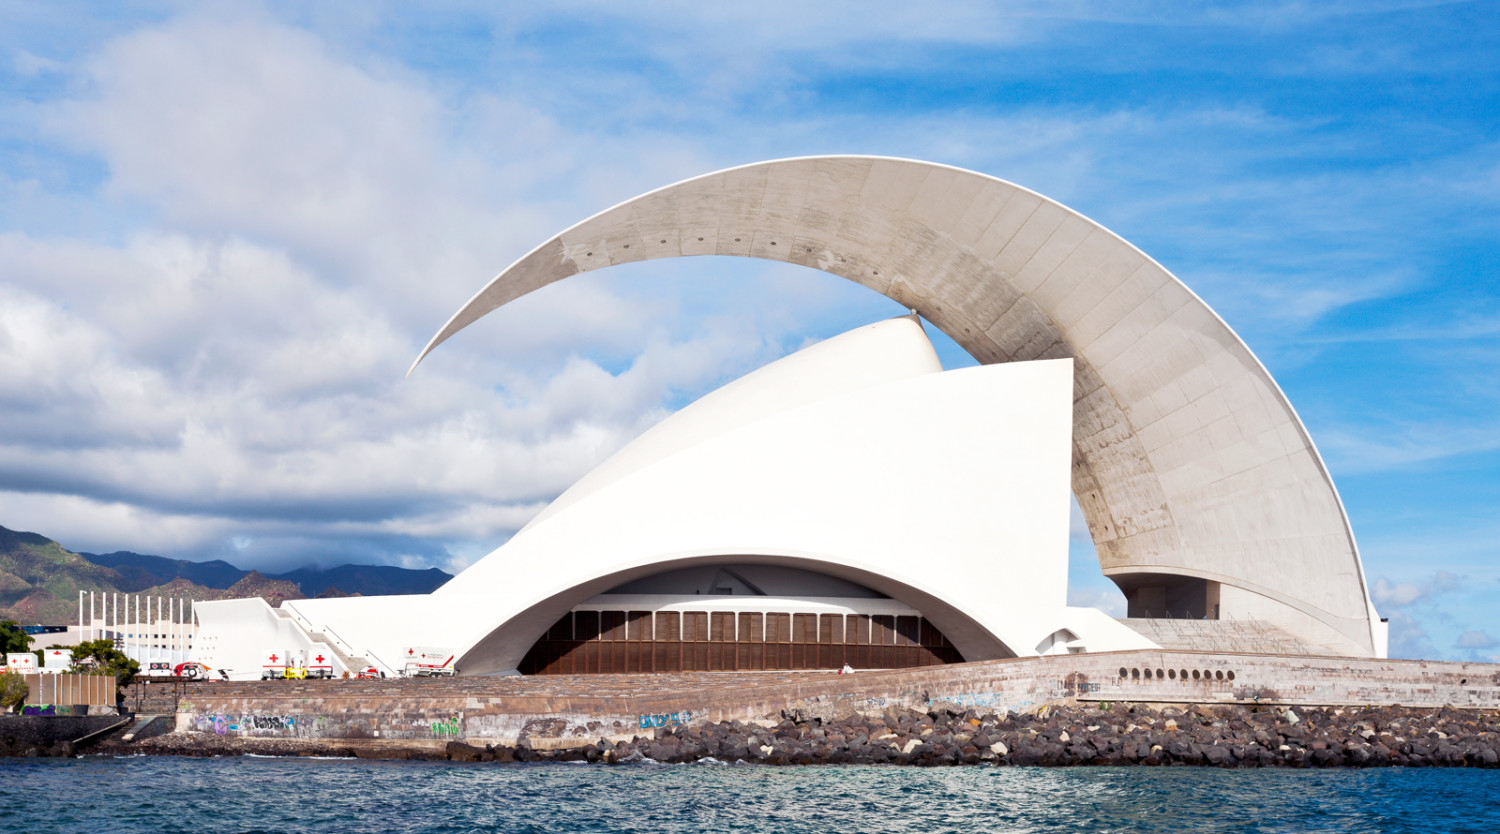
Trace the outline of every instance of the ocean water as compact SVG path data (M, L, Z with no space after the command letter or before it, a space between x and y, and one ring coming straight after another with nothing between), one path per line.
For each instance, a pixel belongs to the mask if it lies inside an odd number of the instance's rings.
M1009 768L781 767L707 764L681 765L484 764L254 758L89 758L79 759L0 759L0 830L35 832L445 832L845 832L990 832L995 831L1208 832L1493 832L1500 828L1500 770L1219 770L1196 768Z

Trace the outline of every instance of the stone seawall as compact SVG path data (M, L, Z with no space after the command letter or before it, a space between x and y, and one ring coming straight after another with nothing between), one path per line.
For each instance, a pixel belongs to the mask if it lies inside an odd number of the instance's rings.
M925 712L932 709L1027 713L1047 705L1085 703L1207 704L1450 707L1500 709L1500 665L1471 663L1224 654L1154 650L1007 660L903 670L832 673L720 673L388 680L283 681L191 684L178 707L176 731L234 738L302 740L344 740L365 744L395 743L440 748L450 741L550 749L623 741L661 729L729 721L777 723L783 719L833 721L853 715L877 716L892 708Z
M124 719L117 715L93 716L80 715L26 716L0 715L0 757L49 755L54 756L73 756L78 749L74 742L121 723Z

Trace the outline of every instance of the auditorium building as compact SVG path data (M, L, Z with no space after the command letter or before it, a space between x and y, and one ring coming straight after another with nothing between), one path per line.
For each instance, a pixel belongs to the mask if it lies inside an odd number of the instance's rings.
M261 650L275 646L329 654L338 671L371 665L396 674L409 646L449 647L460 674L553 674L915 667L987 659L1159 647L1358 657L1385 657L1386 627L1373 608L1347 514L1307 431L1264 366L1216 314L1158 263L1097 223L1032 191L976 172L911 160L841 156L777 160L712 173L644 194L562 231L504 270L456 313L417 358L510 300L573 275L632 261L695 255L741 256L790 262L847 278L889 296L914 314L877 322L803 349L716 390L661 422L581 478L508 541L430 595L294 601L274 610L258 599L199 604L198 657L241 678L258 676ZM1126 618L1067 604L1070 492L1082 510L1103 571L1128 599ZM982 364L944 371L920 321L942 330Z

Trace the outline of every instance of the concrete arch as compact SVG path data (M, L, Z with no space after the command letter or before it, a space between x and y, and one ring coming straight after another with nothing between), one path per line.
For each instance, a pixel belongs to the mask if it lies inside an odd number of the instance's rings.
M945 634L966 660L1017 657L1006 641L1029 640L1033 636L1020 626L1010 635L1004 623L982 624L936 590L919 586L916 580L894 578L884 573L857 568L815 553L787 553L748 555L715 553L676 554L591 578L546 597L517 614L497 619L488 626L477 631L477 641L462 650L455 664L466 675L480 675L516 669L531 646L561 617L575 606L623 583L676 569L705 565L738 564L761 564L794 567L857 582L916 609Z
M499 274L450 319L416 360L477 319L515 298L569 276L625 262L696 255L753 257L799 264L858 282L916 310L983 363L1071 357L1075 363L1072 487L1089 525L1104 573L1128 589L1175 576L1211 576L1254 597L1250 611L1300 611L1313 638L1351 654L1384 654L1384 636L1367 593L1357 547L1335 487L1305 428L1268 372L1225 323L1173 275L1126 241L1076 212L1019 186L980 173L925 162L875 157L829 156L770 161L715 172L653 191L591 217L545 242Z

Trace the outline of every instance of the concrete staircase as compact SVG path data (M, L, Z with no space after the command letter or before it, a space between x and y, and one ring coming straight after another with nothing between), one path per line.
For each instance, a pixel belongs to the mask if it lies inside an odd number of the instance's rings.
M273 609L277 616L287 620L293 624L309 638L313 643L321 643L327 646L344 667L354 673L364 669L371 665L366 657L350 655L342 651L339 647L340 641L333 639L323 632L313 632L304 627L303 623L286 610L280 607Z
M150 725L157 722L169 722L174 716L151 714L137 714L135 722L125 733L121 738L121 741L128 742L145 737L145 732ZM155 735L168 731L165 724L159 728L153 728L154 732L148 734Z
M1118 621L1167 650L1315 656L1343 654L1331 647L1303 640L1273 624L1257 620L1235 620L1122 618Z

